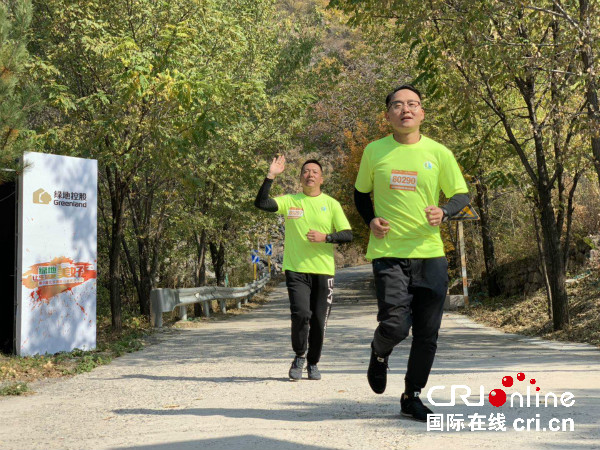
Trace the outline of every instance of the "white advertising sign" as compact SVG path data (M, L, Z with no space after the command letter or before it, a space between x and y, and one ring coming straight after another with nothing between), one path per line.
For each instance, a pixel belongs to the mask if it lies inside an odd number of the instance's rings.
M97 262L97 160L28 152L24 154L25 170L19 181L19 231L17 261L17 273L22 277L17 283L16 351L21 356L69 351L76 349L89 350L96 347L96 284Z

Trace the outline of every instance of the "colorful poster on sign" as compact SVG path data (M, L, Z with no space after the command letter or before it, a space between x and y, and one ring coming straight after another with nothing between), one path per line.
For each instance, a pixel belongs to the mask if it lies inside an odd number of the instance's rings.
M25 153L24 158L25 171L20 178L19 191L19 236L17 260L17 271L21 276L17 283L16 351L20 356L68 351L78 348L88 350L96 347L97 214L97 161L64 156L34 153Z

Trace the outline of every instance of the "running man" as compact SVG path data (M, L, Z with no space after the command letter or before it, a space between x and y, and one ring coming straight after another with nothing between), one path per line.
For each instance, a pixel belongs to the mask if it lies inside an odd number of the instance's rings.
M442 145L420 134L420 126L425 116L419 91L411 85L402 85L391 92L386 99L386 117L394 133L367 145L364 151L355 185L355 206L371 231L366 257L372 261L378 304L378 324L371 346L371 355L367 377L373 392L380 394L386 390L388 359L394 347L407 337L412 326L413 339L405 379L405 390L401 398L401 414L419 421L427 421L427 414L433 413L420 400L419 395L427 382L437 348L437 341L448 284L447 264L439 228L440 224L461 210L469 201L467 186L452 152ZM440 189L450 201L444 206L438 207ZM374 207L370 195L371 191L374 197Z
M285 170L285 156L278 156L273 160L255 201L255 206L263 211L276 212L285 216L285 233L283 266L289 295L291 315L291 332L292 348L296 355L289 371L289 378L294 381L301 380L304 366L307 361L308 380L321 380L321 375L317 365L320 359L328 317L331 310L335 268L333 248L332 244L352 241L351 227L338 201L320 191L323 180L322 165L316 160L310 159L301 166L300 178L302 193L285 195L269 199L269 193L273 180Z

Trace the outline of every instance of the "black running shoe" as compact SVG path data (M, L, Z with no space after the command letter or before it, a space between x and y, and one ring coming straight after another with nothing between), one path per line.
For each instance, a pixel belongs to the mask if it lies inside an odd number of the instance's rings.
M405 393L402 394L401 401L401 413L403 416L410 417L417 421L423 422L427 422L427 414L434 414L430 409L423 404L419 397L420 392L414 392L414 395L408 395Z
M309 363L307 367L308 375L308 379L311 380L319 380L321 379L321 375L319 370L316 364L311 364Z
M306 358L302 357L296 356L290 368L289 373L289 377L292 381L296 381L302 379L302 373L304 366Z
M387 379L388 361L389 355L384 357L378 356L372 348L370 362L367 373L368 382L371 388L375 393L382 394L386 388Z

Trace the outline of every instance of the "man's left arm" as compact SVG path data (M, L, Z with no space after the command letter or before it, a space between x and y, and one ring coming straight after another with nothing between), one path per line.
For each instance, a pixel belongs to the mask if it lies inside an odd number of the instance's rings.
M438 226L455 215L469 203L469 198L468 194L458 193L451 197L448 203L440 207L432 206L428 206L425 210L427 219L430 226Z
M333 224L336 232L328 234L326 237L326 243L335 243L337 244L349 242L351 241L353 237L350 224L346 217L342 208L339 202L334 201L332 206L333 208Z
M332 233L326 235L326 243L337 243L335 244L350 242L353 237L352 231L349 229L344 230Z
M468 188L456 159L450 150L446 149L443 154L440 175L440 186L445 195L449 199L448 203L440 207L432 206L428 206L425 210L429 225L434 226L438 226L444 221L455 215L466 206L469 202Z
M327 234L314 230L310 230L307 234L307 238L310 242L323 243L342 243L349 242L353 239L352 231L349 229L339 231Z
M469 204L470 198L468 194L464 193L458 193L453 196L450 199L445 205L441 206L441 208L444 212L444 219L453 217L455 215L465 207Z
M319 232L315 230L310 230L307 237L310 242L322 242L335 244L350 242L353 237L350 225L339 202L334 202L331 206L333 216L332 218L334 230L340 230L329 234Z

